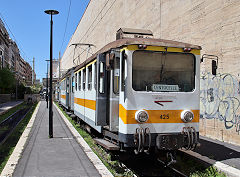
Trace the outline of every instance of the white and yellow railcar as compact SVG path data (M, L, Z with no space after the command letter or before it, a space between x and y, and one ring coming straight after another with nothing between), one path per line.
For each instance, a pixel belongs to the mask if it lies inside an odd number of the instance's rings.
M98 143L109 149L121 149L134 148L137 153L147 149L155 148L161 150L175 150L183 147L190 148L194 147L198 143L199 135L199 115L200 103L199 99L200 87L200 53L201 47L194 45L173 41L149 38L124 38L115 41L106 45L82 64L72 69L71 74L66 75L60 83L60 87L61 93L60 97L62 105L67 105L67 98L74 104L69 107L77 117L99 132L104 134L105 140L97 140ZM64 96L68 94L72 96Z
M163 45L148 45L145 40L143 45L129 45L122 49L126 58L121 57L121 71L124 71L121 76L121 86L119 102L119 140L131 147L137 144L139 150L143 150L147 145L157 147L158 149L169 150L178 149L182 147L192 148L198 143L199 125L199 89L200 47L196 46L191 46L181 43L171 43L171 41L162 41Z

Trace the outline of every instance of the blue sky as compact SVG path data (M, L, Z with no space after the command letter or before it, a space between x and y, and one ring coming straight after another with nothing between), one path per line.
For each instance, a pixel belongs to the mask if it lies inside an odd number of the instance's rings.
M6 27L8 31L11 38L16 41L20 50L22 57L28 62L32 65L32 60L35 56L35 70L38 80L46 76L46 59L49 59L50 53L49 49L50 41L50 16L44 13L45 10L50 9L54 9L59 11L58 15L53 16L53 58L58 58L60 50L62 55L82 16L90 0L3 0L0 4L0 17L7 23ZM68 14L69 11L69 17L64 40L63 40ZM7 26L11 29L11 33L7 27ZM70 11L69 10L69 6L71 2Z

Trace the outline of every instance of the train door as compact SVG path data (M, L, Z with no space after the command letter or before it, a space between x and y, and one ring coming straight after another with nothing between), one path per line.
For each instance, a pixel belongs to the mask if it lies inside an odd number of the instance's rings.
M66 82L66 107L68 108L69 107L69 103L70 91L70 83L69 85L70 81L70 79L71 78L67 77Z
M110 130L111 131L118 131L119 119L119 87L120 65L120 61L119 52L112 51L112 53L103 54L99 54L98 56L97 63L97 87L96 110L96 125L104 126L105 128Z
M83 109L84 120L86 120L85 116L86 118L86 109L85 104L86 106L86 99L85 101L86 97L85 94L86 96L86 76L87 78L86 72L86 68L84 68L83 71L83 101L84 99L83 106L84 111Z
M108 69L110 73L109 81L110 85L108 101L109 105L108 109L109 111L109 130L112 131L118 131L119 121L119 88L120 70L120 59L119 52L113 52L109 54L107 54L106 59L107 60L106 64Z
M60 99L60 95L59 97L60 93L60 81L57 85L56 90L57 98L56 98L58 102Z
M70 74L69 79L69 91L68 104L68 108L70 111L71 106L71 102L72 88L72 79Z
M74 110L74 98L75 84L74 72L72 72L71 77L71 89L70 104L70 110Z
M108 104L107 100L108 96L107 81L106 61L105 55L106 54L98 54L97 59L97 80L96 99L96 112L95 125L98 126L104 126L108 125L107 120L108 120L107 115L108 117L107 110Z

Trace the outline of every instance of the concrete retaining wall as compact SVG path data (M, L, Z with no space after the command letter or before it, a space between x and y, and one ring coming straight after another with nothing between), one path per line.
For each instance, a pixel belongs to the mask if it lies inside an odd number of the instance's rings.
M24 94L24 101L27 102L31 100L31 101L35 103L39 101L40 101L40 95L38 94Z
M202 46L202 54L210 54L219 56L218 74L216 77L209 74L210 68L210 60L206 60L202 65L201 92L201 134L224 141L235 143L240 145L240 136L239 131L240 127L239 112L239 88L240 66L239 62L240 48L239 42L240 36L240 0L142 0L91 0L85 12L62 57L61 63L62 69L67 69L73 66L73 60L78 64L85 60L88 54L79 47L70 46L74 43L90 43L96 46L91 48L90 52L94 53L109 42L115 40L115 35L117 30L122 27L146 29L152 30L155 38L160 38L180 41L194 44Z
M0 94L0 104L3 103L11 101L11 94Z
M201 83L200 106L201 115L200 124L200 131L202 135L207 136L211 138L216 138L222 141L240 145L240 79L234 75L229 73L219 74L214 76L209 73L202 73Z

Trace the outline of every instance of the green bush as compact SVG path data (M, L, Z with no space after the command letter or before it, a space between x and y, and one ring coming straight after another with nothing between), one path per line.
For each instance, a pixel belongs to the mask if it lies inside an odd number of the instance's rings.
M2 68L4 69L0 69L0 94L10 94L14 92L16 84L16 80L13 72L12 72L7 68Z
M14 72L13 72L8 68L2 68L4 69L0 69L0 94L9 94L16 93L16 86L17 80L16 80ZM39 92L41 89L41 85L31 86L25 86L23 82L18 81L17 88L17 95L18 99L22 99L24 98L24 94L28 94L39 93Z

